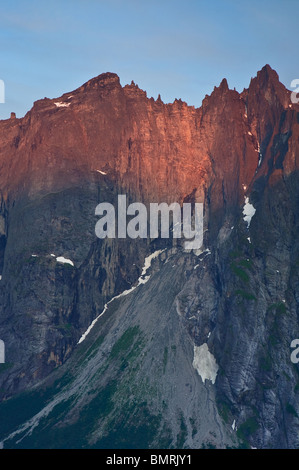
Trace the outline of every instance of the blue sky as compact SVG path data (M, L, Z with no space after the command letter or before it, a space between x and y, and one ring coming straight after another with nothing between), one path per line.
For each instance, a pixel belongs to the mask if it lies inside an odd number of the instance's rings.
M133 81L155 98L160 92L163 102L171 102L178 97L191 105L200 106L203 98L226 77L230 87L241 91L267 62L277 71L282 81L288 88L293 78L299 78L298 39L299 0L183 0L38 0L9 0L0 2L0 78L5 82L5 103L0 103L0 119L7 119L13 110L20 118L31 108L34 101L46 97L53 98L76 88L91 78L107 71L118 73L122 86Z

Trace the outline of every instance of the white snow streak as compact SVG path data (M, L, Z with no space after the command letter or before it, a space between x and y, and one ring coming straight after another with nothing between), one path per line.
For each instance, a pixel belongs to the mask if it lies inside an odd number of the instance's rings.
M245 195L245 203L243 208L243 212L244 216L243 218L246 223L247 221L247 228L249 228L251 221L251 220L254 215L256 211L256 210L253 205L249 203L249 197L246 197Z
M55 107L69 107L71 103L55 102L53 103L57 106Z
M64 258L63 256L58 256L60 257L56 257L56 261L64 264L69 264L73 266L74 266L74 263L69 259Z
M199 257L200 256L203 254L204 254L206 255L202 258L198 260L200 261L204 261L202 260L207 256L211 254L211 252L209 248L208 248L204 250L201 249L195 250L194 251L195 256Z
M152 260L159 256L165 249L161 250L158 250L153 253L145 258L144 265L136 286L133 286L129 289L122 292L122 293L115 296L108 302L105 305L103 310L93 321L85 332L81 337L78 342L79 344L84 341L87 336L95 324L98 320L107 310L110 303L116 299L127 295L133 291L141 285L146 283L150 278L150 276L145 276L146 272L150 268Z

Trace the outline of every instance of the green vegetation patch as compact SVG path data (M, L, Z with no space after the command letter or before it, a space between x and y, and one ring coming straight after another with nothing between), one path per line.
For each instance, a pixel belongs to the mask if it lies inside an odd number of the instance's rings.
M259 425L256 418L254 417L249 417L245 422L240 425L236 433L238 437L239 438L246 443L248 442L249 437L253 435L257 430L259 427Z
M140 332L140 330L138 326L134 326L127 329L124 333L113 346L110 354L110 358L115 358L126 352L133 344L136 337Z
M241 289L237 290L236 290L235 294L240 296L243 299L248 300L252 300L257 301L257 298L252 294L243 290L239 290Z
M163 373L165 373L167 363L168 359L168 348L166 347L164 348L163 361Z
M177 440L176 447L177 449L181 449L184 448L184 444L187 438L188 432L187 433L187 428L184 417L182 411L179 418L180 430L177 436Z
M231 414L230 409L228 405L225 401L221 400L217 400L217 407L219 414L222 418L225 423L228 424L230 417Z
M12 367L13 367L13 363L5 362L7 363L1 363L0 366L0 375L3 371L4 372Z
M269 311L274 310L276 310L276 313L281 314L285 314L287 311L286 306L284 302L278 302L271 304L268 309Z
M2 439L19 426L39 412L49 399L51 395L51 390L40 391L28 392L19 395L6 401L3 401L0 405L0 435Z
M289 403L287 403L286 408L287 413L291 414L293 416L298 418L298 415L294 407Z
M244 282L246 283L249 282L249 276L245 270L234 262L232 263L231 264L231 268L234 274L238 277Z

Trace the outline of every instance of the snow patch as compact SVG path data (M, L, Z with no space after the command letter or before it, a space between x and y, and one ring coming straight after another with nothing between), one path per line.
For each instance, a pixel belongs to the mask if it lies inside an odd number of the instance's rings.
M55 102L53 103L57 106L55 107L69 107L71 103Z
M236 421L234 420L231 427L232 427L233 430L237 429L236 428Z
M194 352L193 367L196 369L202 380L204 384L206 380L210 380L214 384L216 379L217 373L219 368L216 361L214 357L210 352L207 343L204 343L200 346L194 346Z
M249 130L248 133L248 135L252 136L252 134Z
M246 223L247 221L247 228L249 228L251 221L251 220L254 215L256 211L256 210L253 205L249 203L249 197L246 197L245 195L245 203L243 208L243 212L244 216L243 218Z
M58 256L60 257L56 257L56 261L64 264L71 264L69 265L74 266L74 263L69 259L64 258L63 256Z
M260 151L260 145L258 141L258 147L257 151L259 154L258 166L259 168L262 162L262 157L263 159L262 154Z
M196 250L194 250L195 257L196 255L197 257L203 254L205 254L205 256L198 261L203 261L203 259L207 256L211 254L211 252L209 248L208 248L204 250L200 249Z
M97 169L96 171L103 175L107 175L107 173Z

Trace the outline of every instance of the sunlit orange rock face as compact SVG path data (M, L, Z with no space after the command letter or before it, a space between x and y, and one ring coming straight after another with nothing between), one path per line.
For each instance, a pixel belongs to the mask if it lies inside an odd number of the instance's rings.
M209 200L212 209L238 203L243 200L244 188L249 188L255 178L281 172L288 174L298 167L298 116L299 106L291 103L290 93L279 81L277 73L267 65L251 81L249 88L241 93L229 89L225 78L212 94L204 99L201 107L197 109L179 100L171 104L165 104L159 99L150 98L134 83L121 87L117 74L105 73L89 81L76 90L56 99L44 99L36 102L24 118L0 121L0 188L5 199L9 196L13 199L22 194L27 194L32 197L86 182L100 182L104 177L118 185L122 192L133 194L135 198L146 201L181 201L192 196L193 200ZM281 145L288 148L281 157Z

